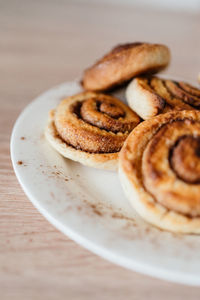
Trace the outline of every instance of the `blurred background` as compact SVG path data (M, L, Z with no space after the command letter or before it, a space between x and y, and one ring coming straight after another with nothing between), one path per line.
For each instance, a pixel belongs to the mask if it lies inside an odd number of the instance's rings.
M183 0L179 1L169 0L165 1L157 0L86 0L71 0L0 0L0 30L1 42L0 68L4 75L1 81L2 88L8 83L24 93L28 89L34 89L33 96L45 89L67 80L72 80L80 76L83 70L116 44L137 41L145 41L163 43L170 47L172 54L172 61L168 73L196 80L200 67L200 0Z

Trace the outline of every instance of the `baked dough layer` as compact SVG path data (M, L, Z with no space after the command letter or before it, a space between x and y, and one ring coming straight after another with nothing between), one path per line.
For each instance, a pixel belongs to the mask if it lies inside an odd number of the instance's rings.
M126 105L116 98L107 95L89 92L85 92L63 99L55 110L50 112L49 122L44 133L51 145L60 153L64 156L88 166L92 166L97 168L110 169L112 170L117 168L118 154L125 140L134 127L140 122L140 118Z
M150 118L156 115L161 113L165 113L174 110L185 110L200 109L200 90L184 82L174 82L176 81L162 79L154 76L150 77L138 77L133 79L129 84L126 90L126 98L129 105L141 118L145 120Z
M117 85L119 85L129 80L135 76L146 73L155 73L165 68L169 64L170 58L170 52L168 48L164 45L144 43L137 42L135 43L125 44L117 46L92 66L86 70L85 70L82 81L83 86L86 90L95 91L102 91L107 90Z
M64 157L80 163L87 166L96 168L101 169L116 171L118 166L118 152L116 153L107 153L103 154L103 153L100 154L90 153L80 150L78 150L73 147L69 145L64 141L62 139L59 135L56 129L54 122L54 118L53 117L54 113L53 110L50 114L49 118L48 123L45 129L45 136L48 141L53 148Z
M163 229L178 232L200 234L200 188L199 177L200 159L199 155L200 122L200 112L196 111L185 111L171 112L159 115L138 125L132 132L127 139L120 153L119 160L119 172L121 183L128 198L135 209L145 220ZM179 170L184 169L184 172L193 173L193 181L187 181L187 177L183 177L176 170L173 165L173 160L175 160Z

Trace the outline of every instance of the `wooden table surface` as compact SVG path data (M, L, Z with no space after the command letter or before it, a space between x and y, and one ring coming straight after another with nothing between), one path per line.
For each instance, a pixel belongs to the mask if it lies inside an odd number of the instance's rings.
M75 1L54 0L46 1L34 0L8 1L0 0L0 99L1 103L0 116L0 213L0 299L30 299L125 299L154 299L199 299L200 288L183 286L148 277L122 268L110 263L82 248L58 231L50 224L44 218L32 205L23 192L15 177L10 160L9 147L10 134L15 121L21 110L36 96L47 89L53 86L68 80L72 80L80 75L83 69L116 44L129 41L151 41L165 43L172 49L172 62L168 72L174 75L179 75L196 80L200 67L200 14L173 13L154 11L149 11L132 7L109 4L91 4Z

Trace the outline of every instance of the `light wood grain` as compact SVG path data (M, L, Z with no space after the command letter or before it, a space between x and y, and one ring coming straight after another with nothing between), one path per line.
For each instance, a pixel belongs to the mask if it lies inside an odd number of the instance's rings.
M153 12L126 6L117 6L105 4L91 4L60 0L40 1L8 1L0 0L0 102L1 106L0 127L0 234L0 300L11 299L43 299L147 299L195 299L199 298L200 289L178 285L155 279L129 271L114 265L98 257L79 246L59 232L46 221L31 204L21 189L14 175L10 160L9 147L10 134L15 120L20 112L36 95L53 86L68 80L72 80L80 75L83 69L115 44L130 41L152 41L166 43L171 48L173 60L169 72L174 75L179 75L196 80L200 67L200 41L199 37L200 27L200 15L158 12Z

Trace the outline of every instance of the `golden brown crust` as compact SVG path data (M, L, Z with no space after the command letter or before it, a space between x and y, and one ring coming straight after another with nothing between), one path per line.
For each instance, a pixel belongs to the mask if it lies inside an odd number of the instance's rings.
M196 90L196 93L198 93L198 89L196 89L193 87L188 85L185 83L184 85L182 82L182 86L177 82L169 80L165 80L165 83L166 87L173 96L176 97L186 103L195 107L199 107L200 105L200 92L199 90L199 95L196 96L193 94ZM186 87L188 87L188 91L185 90Z
M200 181L200 138L187 135L188 136L184 136L180 139L178 141L173 150L171 154L171 164L176 173L178 177L187 182L192 183L199 183Z
M109 89L115 86L123 83L140 74L149 73L155 73L160 70L164 68L169 64L170 58L170 54L169 50L166 46L157 44L152 44L136 42L128 44L120 45L113 49L101 59L95 63L92 67L88 68L84 73L82 82L83 86L86 90L97 91L101 91Z
M147 119L162 112L165 107L165 101L162 96L157 93L153 86L150 86L148 78L135 78L129 85L126 91L126 96L129 106L135 111L137 111L137 114L141 116L142 119Z
M48 139L54 147L64 156L79 161L78 158L80 155L80 162L84 163L82 158L86 157L86 164L95 161L95 156L97 159L99 168L101 158L106 161L109 161L109 157L114 158L111 156L102 154L114 154L118 153L131 130L140 122L139 117L127 106L116 98L107 95L88 92L84 92L65 99L60 103L51 117L49 128L47 133ZM62 145L62 149L57 145L66 144L66 150ZM84 156L79 153L84 152ZM114 157L117 160L118 155Z
M139 116L145 120L150 118L160 113L165 113L172 110L185 110L200 109L200 90L184 82L177 82L170 80L166 80L153 76L150 77L142 77L136 78L131 82L127 88L126 93L126 97L129 105Z
M56 109L54 119L56 128L62 139L75 148L92 153L111 153L118 152L121 148L130 131L139 123L140 119L130 108L116 98L107 95L88 92L84 92L66 99L61 102Z
M195 96L200 97L200 90L197 88L196 88L189 84L181 81L180 80L179 85L183 90L184 90L190 94Z
M54 122L54 111L50 111L48 123L45 129L45 136L47 140L54 149L59 153L66 158L76 161L84 165L96 168L108 170L116 171L118 166L118 152L116 153L100 153L102 154L91 153L85 152L81 150L78 150L69 145L64 141L62 139L59 135L56 129Z
M160 115L144 122L135 128L126 141L120 153L119 166L122 183L129 199L139 214L145 219L151 223L165 229L174 231L185 232L200 233L200 185L199 181L200 159L199 153L200 149L200 112L194 110L192 111L175 111Z

